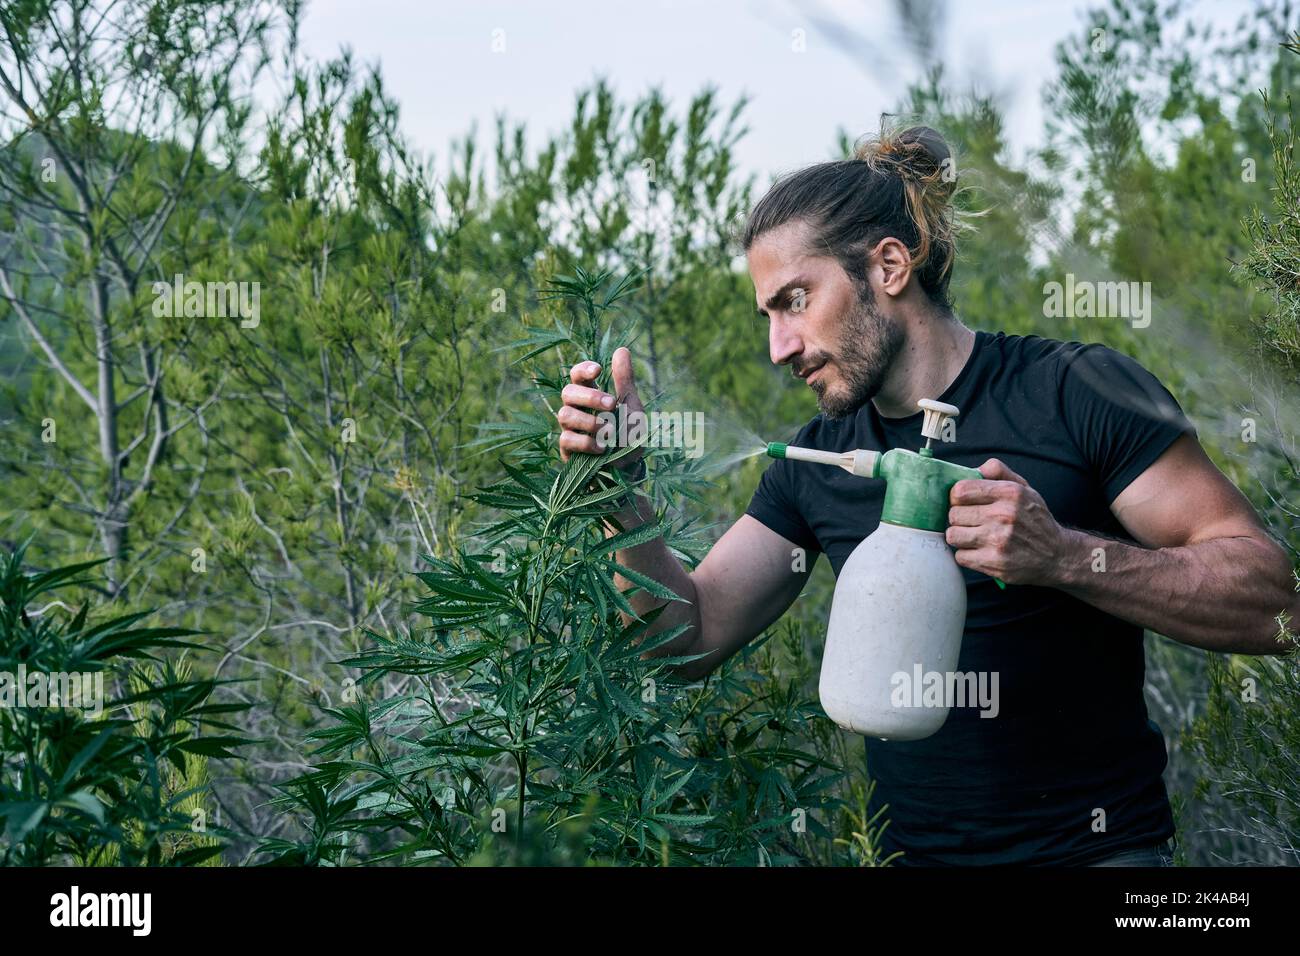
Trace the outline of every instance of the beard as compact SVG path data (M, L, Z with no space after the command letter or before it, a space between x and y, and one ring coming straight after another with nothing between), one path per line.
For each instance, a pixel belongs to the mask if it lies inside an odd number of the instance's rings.
M828 389L823 379L811 384L824 417L832 420L844 418L875 396L882 388L887 370L904 345L906 335L899 323L878 310L869 286L854 282L858 292L854 308L844 319L838 348L834 357L823 355L801 363L801 368L816 366L831 359L841 374L836 388Z

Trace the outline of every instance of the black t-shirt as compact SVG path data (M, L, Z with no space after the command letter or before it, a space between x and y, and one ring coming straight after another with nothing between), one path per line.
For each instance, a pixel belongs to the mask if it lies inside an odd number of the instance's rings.
M999 714L983 719L977 706L953 707L940 731L921 741L866 739L867 770L876 783L870 813L887 804L883 849L904 851L903 864L1085 863L1121 849L1161 842L1175 833L1162 775L1167 759L1164 738L1145 708L1143 630L1054 588L1011 585L1001 591L990 577L962 567L969 602L958 671L998 673ZM996 456L1040 493L1059 523L1132 542L1108 507L1182 433L1196 434L1172 395L1138 362L1105 346L980 331L965 367L938 399L959 406L954 443L935 442L936 457L974 468ZM747 513L798 546L826 553L837 576L852 550L879 525L885 482L854 477L841 469L777 459L765 470ZM837 422L817 416L790 443L834 451L922 447L921 413L898 419L882 418L871 402Z

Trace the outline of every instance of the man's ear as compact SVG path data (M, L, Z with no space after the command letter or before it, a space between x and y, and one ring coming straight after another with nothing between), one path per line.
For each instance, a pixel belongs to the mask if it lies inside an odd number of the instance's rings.
M890 296L900 296L907 287L911 275L912 258L906 245L895 237L885 237L877 245L871 256L881 271L881 291Z

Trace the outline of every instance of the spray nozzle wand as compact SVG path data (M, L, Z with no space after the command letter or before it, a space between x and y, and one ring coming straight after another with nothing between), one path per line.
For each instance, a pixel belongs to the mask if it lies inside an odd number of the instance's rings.
M862 449L842 453L826 451L774 442L768 444L766 454L772 458L802 461L837 466L860 477L871 478L879 477L878 467L881 454L875 451Z

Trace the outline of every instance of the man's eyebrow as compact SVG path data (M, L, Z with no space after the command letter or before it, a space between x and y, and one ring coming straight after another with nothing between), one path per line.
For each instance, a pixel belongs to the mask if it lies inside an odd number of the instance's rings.
M770 296L764 305L765 309L775 308L788 294L794 290L808 285L807 277L799 276L784 284L783 286Z

